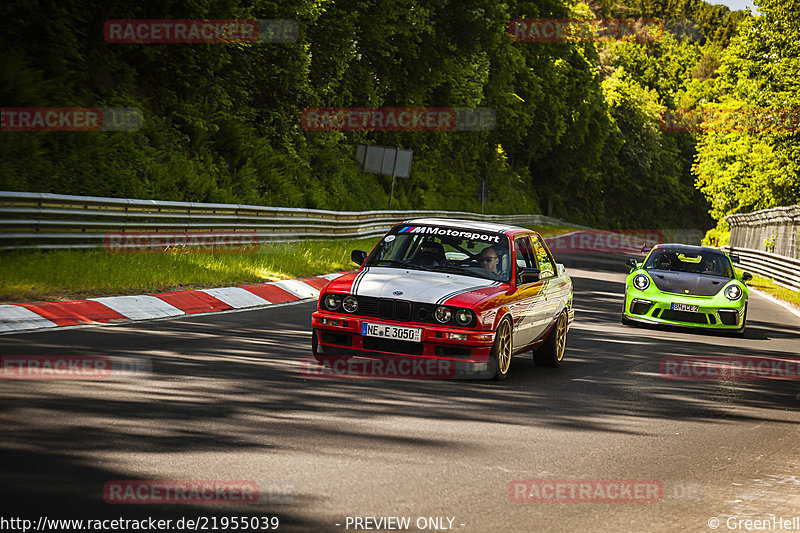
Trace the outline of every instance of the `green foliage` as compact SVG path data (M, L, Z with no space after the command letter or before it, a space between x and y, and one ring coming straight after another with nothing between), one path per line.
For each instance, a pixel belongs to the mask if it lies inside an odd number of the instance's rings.
M698 186L707 197L711 205L711 215L720 222L729 214L800 203L800 133L779 128L755 130L732 129L706 132L700 137L694 168ZM705 104L707 108L772 110L797 112L800 104L800 1L761 0L759 8L762 14L743 21L740 33L722 55L713 99Z
M487 213L548 212L572 221L603 226L709 226L705 199L695 191L690 168L695 155L694 136L661 132L658 117L664 109L714 100L726 76L722 52L743 17L697 0L575 4L561 0L526 1L450 0L436 2L412 0L289 0L281 3L264 0L168 0L159 4L112 0L11 0L0 6L4 26L0 38L0 101L7 107L63 106L138 107L144 112L145 126L137 132L53 133L0 133L0 189L206 202L226 202L352 210L386 208L391 178L363 174L354 159L356 144L365 142L414 150L412 177L396 181L394 208L480 211L477 189L485 181L490 191ZM101 34L106 19L290 18L300 22L300 40L286 44L109 44ZM301 129L299 116L306 107L490 107L497 113L496 129L484 132L312 132ZM511 18L638 16L698 21L698 41L678 36L651 43L517 43L505 33ZM773 178L775 191L789 185Z

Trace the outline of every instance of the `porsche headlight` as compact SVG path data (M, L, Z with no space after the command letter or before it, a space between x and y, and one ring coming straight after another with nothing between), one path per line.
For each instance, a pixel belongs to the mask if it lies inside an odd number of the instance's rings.
M462 326L466 326L472 322L472 312L467 309L460 309L455 313L456 322Z
M441 323L445 323L449 321L452 315L452 313L450 309L444 306L439 306L434 313L435 319Z
M334 310L338 309L341 304L341 296L337 294L330 293L325 296L324 301L324 305L328 310Z
M637 274L633 279L633 284L635 288L642 291L646 290L650 284L650 279L646 275L642 274Z
M343 309L347 312L351 313L355 312L358 308L358 301L356 297L351 295L348 295L343 299L342 304Z
M742 295L742 291L740 287L736 284L732 284L725 288L724 294L726 298L733 301L738 300Z

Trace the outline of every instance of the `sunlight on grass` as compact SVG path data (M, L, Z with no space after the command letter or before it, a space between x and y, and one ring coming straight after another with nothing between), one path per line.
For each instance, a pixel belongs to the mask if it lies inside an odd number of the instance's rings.
M768 293L775 297L788 302L792 304L796 307L800 308L800 292L793 291L775 284L772 280L757 275L753 275L753 279L747 283L749 286Z
M62 300L111 295L142 294L196 288L222 287L312 276L356 269L349 256L353 249L371 251L380 237L366 239L314 241L264 244L251 253L200 253L183 250L175 250L164 253L109 253L104 250L9 251L0 254L0 302L28 302L40 300ZM537 226L532 228L548 236L573 231L575 228L556 226Z

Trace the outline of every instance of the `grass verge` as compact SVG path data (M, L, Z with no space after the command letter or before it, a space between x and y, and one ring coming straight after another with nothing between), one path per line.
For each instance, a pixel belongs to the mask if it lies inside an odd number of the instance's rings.
M746 284L751 287L767 293L779 299L791 304L800 310L800 293L783 287L776 284L770 279L757 275L753 275L753 279Z
M0 303L68 300L115 295L144 294L201 288L223 287L304 277L355 269L349 254L354 249L371 250L381 237L376 236L366 239L313 241L265 244L252 253L198 253L186 251L171 251L164 253L142 253L112 254L104 250L12 251L0 253ZM547 237L575 230L564 226L538 226L532 228Z

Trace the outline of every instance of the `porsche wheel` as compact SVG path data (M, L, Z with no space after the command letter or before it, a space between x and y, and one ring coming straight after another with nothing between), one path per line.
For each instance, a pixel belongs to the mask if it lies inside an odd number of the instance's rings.
M494 369L492 379L497 380L504 380L508 375L510 368L512 353L512 327L510 319L504 318L501 321L495 334L495 339L490 356L490 364Z
M556 367L560 366L565 352L567 332L567 317L566 312L562 312L559 316L546 341L537 349L533 353L533 358L536 366L552 367Z

